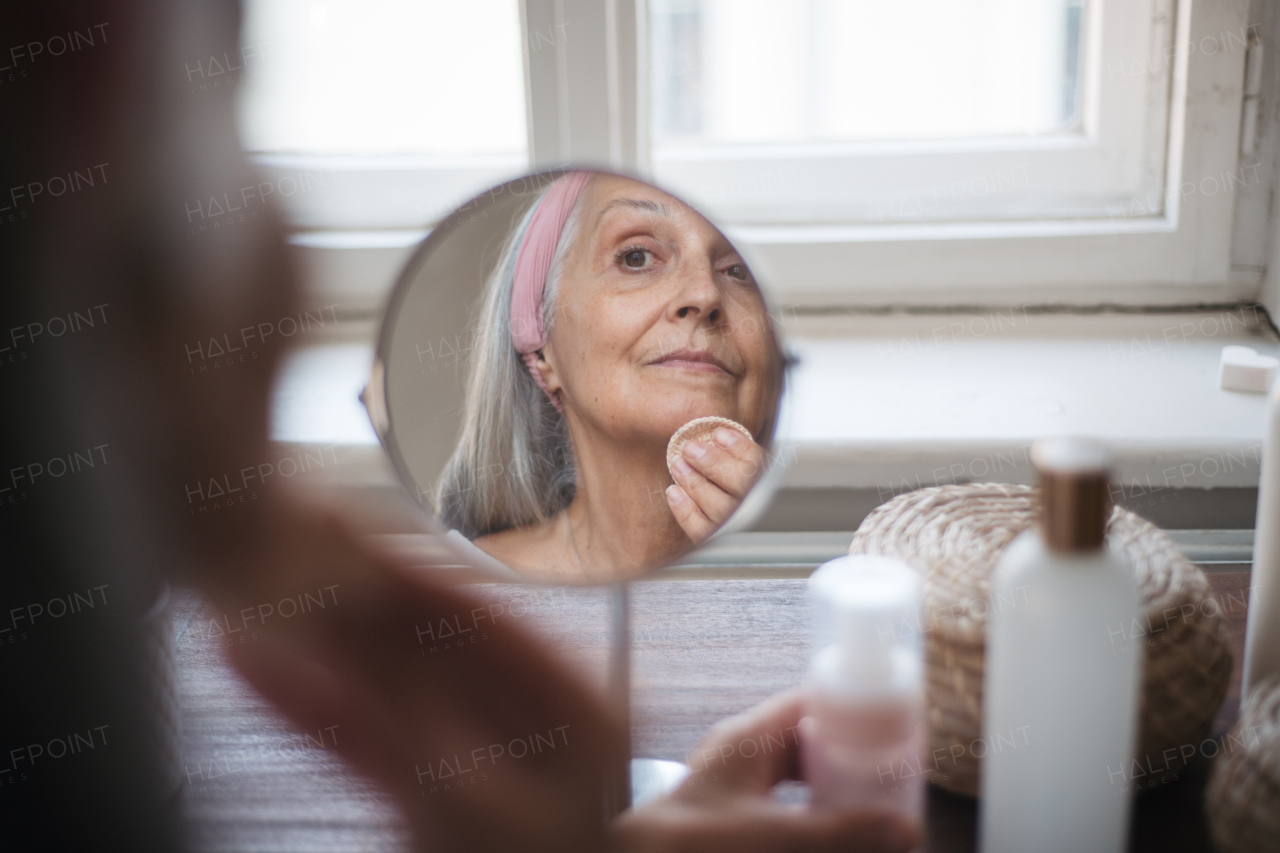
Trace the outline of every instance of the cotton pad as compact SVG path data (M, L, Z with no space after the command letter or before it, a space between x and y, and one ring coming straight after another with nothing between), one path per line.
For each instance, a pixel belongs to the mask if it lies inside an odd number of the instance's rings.
M669 440L666 456L669 471L674 460L680 456L684 445L687 441L694 440L712 444L712 435L717 428L722 427L736 430L750 440L754 440L749 430L741 424L729 419L714 416L694 419L683 426Z

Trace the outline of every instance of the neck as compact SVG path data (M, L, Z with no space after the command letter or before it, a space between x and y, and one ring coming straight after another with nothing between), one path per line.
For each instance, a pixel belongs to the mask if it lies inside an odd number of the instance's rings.
M665 444L648 447L634 443L620 446L607 439L597 437L575 442L579 472L578 490L566 511L572 539L589 575L594 578L624 579L667 564L690 550L692 544L671 513L665 497L665 489L671 482L665 459Z

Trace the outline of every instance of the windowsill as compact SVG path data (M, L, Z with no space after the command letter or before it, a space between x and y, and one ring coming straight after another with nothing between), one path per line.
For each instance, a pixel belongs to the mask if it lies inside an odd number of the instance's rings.
M1079 433L1106 441L1115 452L1118 478L1127 486L1190 488L1257 487L1266 395L1224 391L1217 386L1221 347L1240 343L1272 356L1280 353L1272 334L1262 335L1252 308L1199 314L1041 315L1008 309L981 314L850 318L805 318L793 325L793 347L802 362L796 373L791 435L797 458L784 483L789 487L877 488L889 493L955 481L1032 482L1028 450L1036 436Z
M1219 354L1224 345L1240 344L1280 356L1280 346L1249 309L1203 313L1044 315L1009 309L999 312L964 314L788 317L785 324L792 350L799 356L788 413L791 463L782 486L787 489L874 489L879 503L903 491L944 483L972 481L1032 482L1028 449L1036 436L1083 433L1106 441L1115 451L1119 481L1131 491L1257 487L1266 396L1224 391L1217 384ZM344 447L353 461L376 458L376 438L357 396L367 378L372 355L372 330L366 325L296 351L287 362L275 394L272 437L276 442ZM354 478L370 482L368 471Z

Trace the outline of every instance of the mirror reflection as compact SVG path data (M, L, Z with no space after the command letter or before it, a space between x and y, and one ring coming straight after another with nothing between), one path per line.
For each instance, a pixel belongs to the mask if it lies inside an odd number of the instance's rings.
M711 222L684 202L639 180L604 172L573 171L556 176L510 219L491 270L479 284L473 307L455 445L429 492L443 525L469 539L473 547L532 580L560 583L596 583L628 578L676 560L713 534L735 513L767 465L783 383L784 358L761 291L741 254ZM432 274L431 252L405 277L409 287L435 289L459 287ZM397 395L422 393L411 379L400 383L392 363L386 381L387 407L395 416ZM403 315L413 300L394 300L387 328L410 327ZM412 444L412 435L392 428L394 443ZM422 493L421 474L401 468Z

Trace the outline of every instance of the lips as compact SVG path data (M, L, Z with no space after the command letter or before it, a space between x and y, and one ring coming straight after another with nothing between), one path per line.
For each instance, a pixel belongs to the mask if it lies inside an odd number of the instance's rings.
M736 375L727 365L708 350L679 349L665 354L660 358L648 363L652 366L670 367L701 372L722 373L732 376Z

